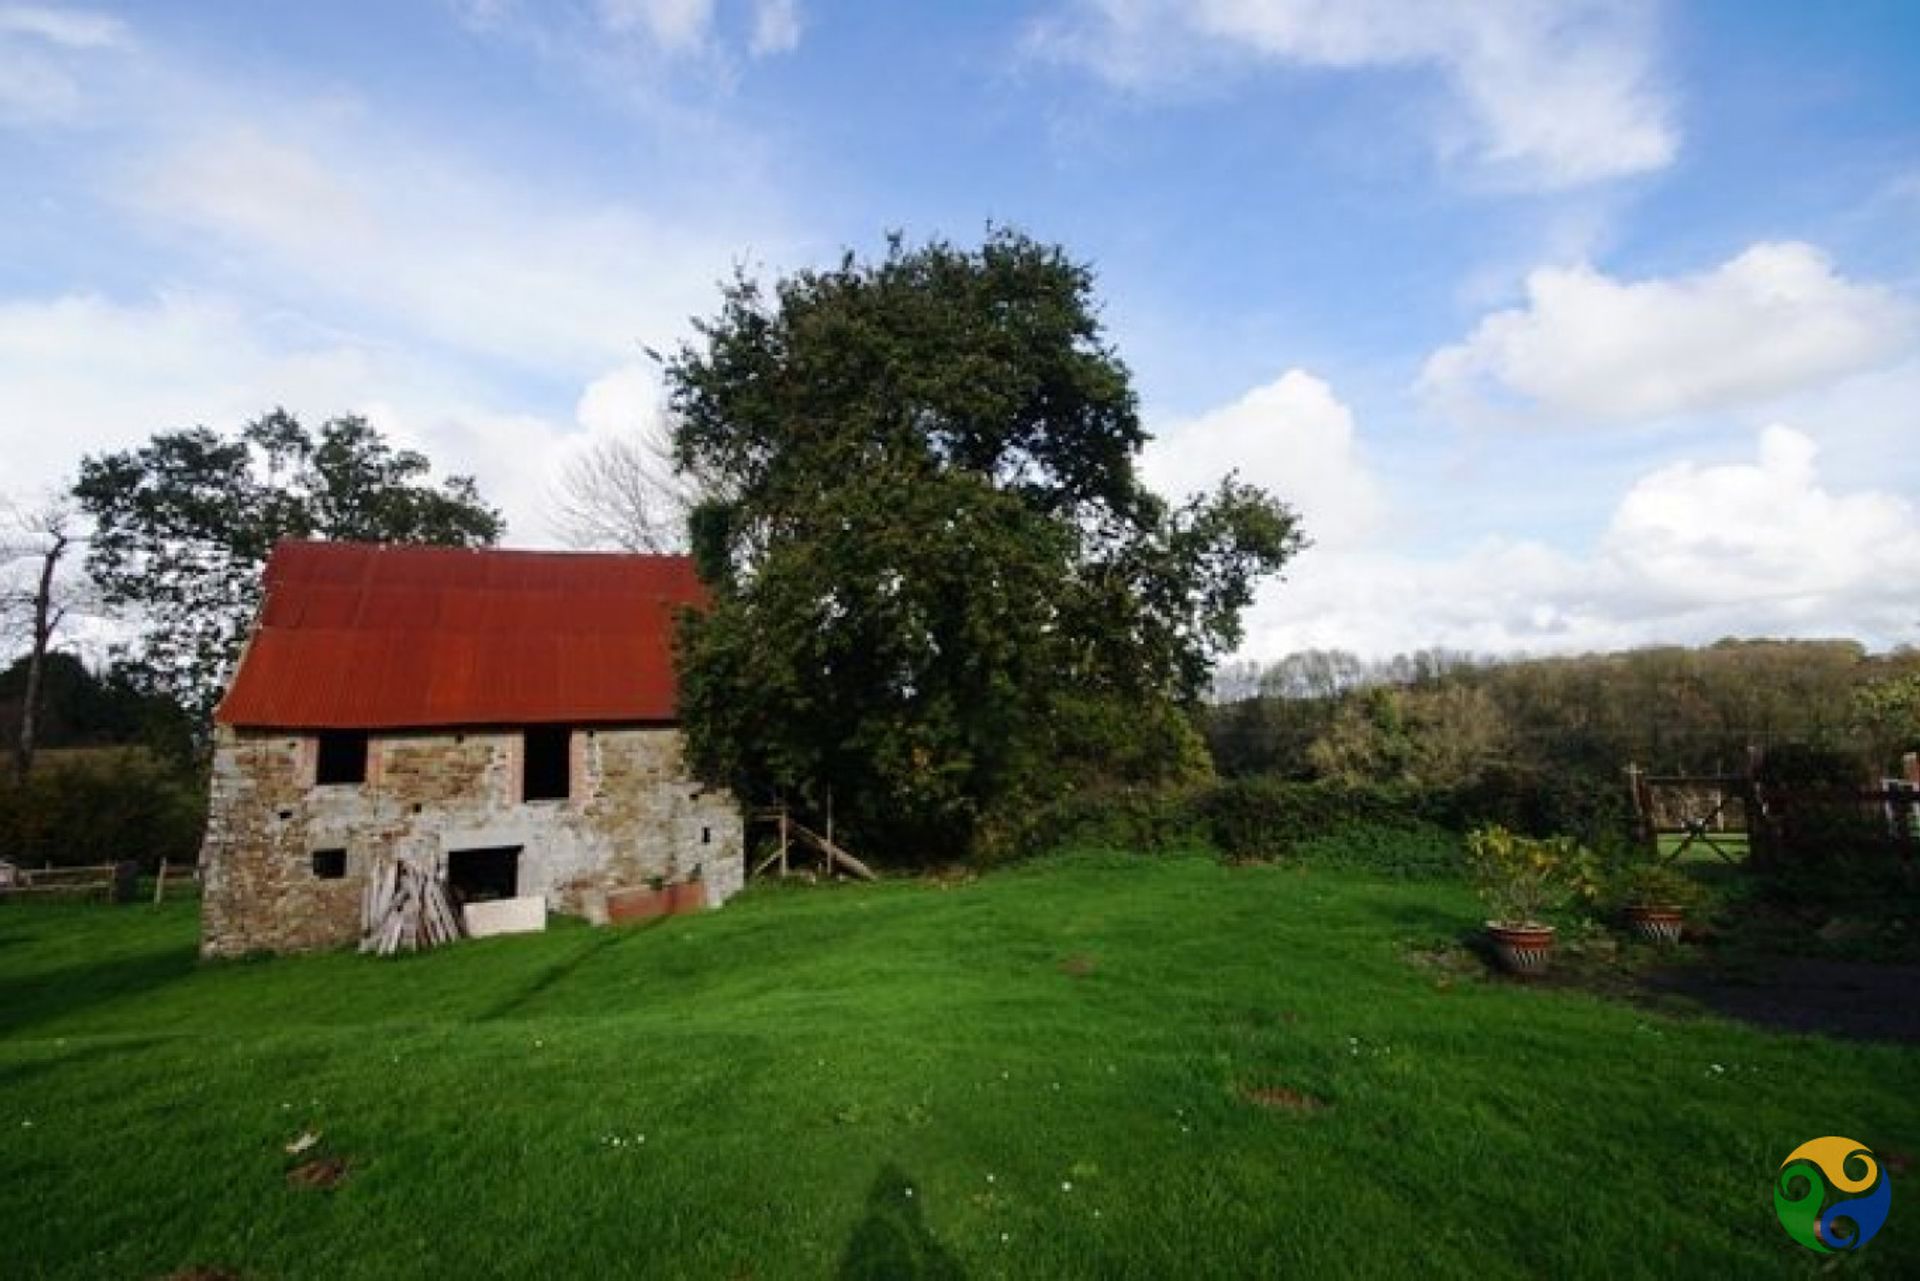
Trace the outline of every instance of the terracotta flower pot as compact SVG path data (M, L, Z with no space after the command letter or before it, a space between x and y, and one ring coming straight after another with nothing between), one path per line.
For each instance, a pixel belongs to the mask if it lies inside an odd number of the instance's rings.
M1555 939L1555 927L1542 925L1489 922L1485 923L1502 967L1515 975L1532 976L1543 974L1548 970Z
M1625 914L1635 934L1646 941L1664 944L1677 943L1681 937L1684 920L1684 909L1678 905L1658 904L1634 904L1626 907Z
M648 919L669 914L674 910L672 891L667 888L659 889L642 888L610 891L606 894L607 916L610 922L617 923Z
M672 911L677 913L704 911L708 904L706 887L703 881L684 881L669 887L667 892L671 895L673 902Z

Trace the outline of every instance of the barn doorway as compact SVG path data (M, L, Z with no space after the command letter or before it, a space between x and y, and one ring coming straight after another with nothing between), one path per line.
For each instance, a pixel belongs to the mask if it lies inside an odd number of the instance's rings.
M464 904L518 897L518 867L522 846L506 846L453 850L447 856L447 877L448 887L456 902Z

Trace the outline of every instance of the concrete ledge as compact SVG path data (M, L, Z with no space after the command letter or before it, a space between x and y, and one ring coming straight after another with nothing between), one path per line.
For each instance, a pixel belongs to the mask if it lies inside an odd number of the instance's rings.
M543 895L468 904L463 909L463 919L468 935L476 939L496 935L544 931L546 927L546 901Z

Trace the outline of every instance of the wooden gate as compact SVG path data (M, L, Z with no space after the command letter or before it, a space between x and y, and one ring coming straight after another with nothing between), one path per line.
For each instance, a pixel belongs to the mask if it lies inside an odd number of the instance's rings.
M1876 787L1792 791L1763 782L1757 771L1759 755L1756 751L1747 773L1711 775L1650 775L1633 765L1627 766L1638 838L1662 862L1675 862L1692 849L1702 846L1730 864L1767 868L1783 858L1825 857L1820 847L1832 841L1837 825L1845 828L1845 844L1852 852L1897 858L1911 870L1920 860L1920 757L1910 753L1903 762L1905 777L1884 780Z
M1759 854L1755 838L1756 820L1765 812L1753 774L1650 775L1635 765L1627 766L1638 838L1656 859L1668 863L1679 861L1689 850L1702 846L1729 864L1739 864ZM1661 838L1679 836L1678 842L1666 842Z

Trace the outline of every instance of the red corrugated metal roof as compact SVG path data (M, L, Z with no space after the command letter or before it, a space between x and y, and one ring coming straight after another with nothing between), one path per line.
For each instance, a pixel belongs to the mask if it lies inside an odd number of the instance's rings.
M259 622L215 720L224 725L277 728L384 728L543 723L662 721L675 717L673 634L677 612L706 600L689 557L602 553L561 553L287 541L276 546L265 571L265 597Z

